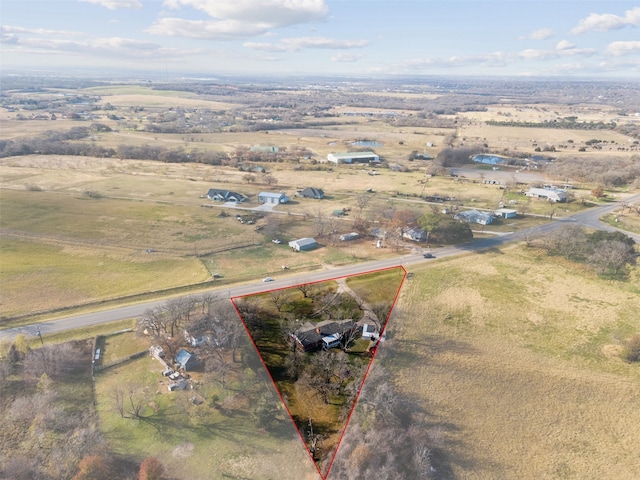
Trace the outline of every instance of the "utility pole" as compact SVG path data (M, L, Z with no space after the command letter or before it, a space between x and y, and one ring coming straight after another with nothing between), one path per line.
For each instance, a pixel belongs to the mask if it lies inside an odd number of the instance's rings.
M40 338L42 346L43 348L44 346L44 344L41 332L40 327L41 326L37 325L37 331L36 335Z

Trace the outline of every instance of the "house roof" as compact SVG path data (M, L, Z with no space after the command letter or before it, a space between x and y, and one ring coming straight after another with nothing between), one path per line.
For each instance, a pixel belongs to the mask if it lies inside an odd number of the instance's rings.
M321 189L313 187L305 187L301 192L302 195L306 196L319 197L323 197L325 192Z
M225 199L232 197L238 198L239 199L243 199L247 197L239 193L226 190L222 189L210 188L206 196L210 197L219 196Z
M299 247L315 245L317 243L315 239L309 237L307 238L303 238L291 241L289 244L291 246L297 245Z
M371 151L366 151L362 152L358 152L336 153L331 154L334 158L339 159L348 159L363 158L378 157L378 155Z
M197 362L197 357L192 353L182 348L178 353L175 358L176 363L178 363L182 368L186 368L189 365Z
M268 192L260 192L259 195L259 197L273 198L281 198L286 195L285 194L281 192L280 193Z

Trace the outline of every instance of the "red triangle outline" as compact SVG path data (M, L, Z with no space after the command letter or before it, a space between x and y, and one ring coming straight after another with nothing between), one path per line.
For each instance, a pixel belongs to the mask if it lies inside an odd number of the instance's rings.
M286 411L295 428L306 451L311 461L322 480L327 480L353 413L358 402L365 382L378 350L381 344L377 344L363 376L359 387L343 427L338 441L335 447L325 475L323 475L318 464L313 458L302 433L292 416L287 404L284 399L281 392L273 378L270 371L263 358L235 302L236 300L280 290L284 290L294 288L298 285L323 283L334 280L359 276L398 268L402 269L404 273L397 290L390 309L381 329L381 337L383 337L388 323L407 275L407 271L403 265L394 265L396 266L387 267L363 272L355 274L338 276L323 280L302 283L284 287L275 288L254 293L232 297L230 299L254 348Z

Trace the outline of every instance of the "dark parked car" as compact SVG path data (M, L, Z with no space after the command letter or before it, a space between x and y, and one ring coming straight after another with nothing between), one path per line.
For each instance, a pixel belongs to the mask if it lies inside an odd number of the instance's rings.
M425 258L430 258L428 259L436 258L433 254L429 253L426 253L422 256Z

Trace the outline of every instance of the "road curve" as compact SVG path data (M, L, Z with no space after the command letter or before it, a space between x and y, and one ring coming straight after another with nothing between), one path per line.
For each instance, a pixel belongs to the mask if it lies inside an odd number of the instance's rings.
M206 291L222 298L230 298L248 295L279 288L285 288L305 283L311 283L398 266L409 266L414 264L432 261L423 258L422 254L416 253L392 258L344 266L277 279L273 282L267 283L259 282L243 285L212 288ZM620 206L618 202L606 205L595 207L580 213L542 225L491 238L478 239L471 242L432 250L436 257L441 258L496 247L508 242L521 241L527 238L542 236L564 224L573 223L587 227L613 231L618 229L598 221L601 216L611 212ZM39 328L43 338L47 335L141 316L148 309L157 307L165 303L167 299L160 299L106 310L70 316L65 318L1 330L0 339L12 339L17 335L36 336ZM640 193L624 200L629 203L640 201ZM633 238L640 244L640 235L624 232Z

